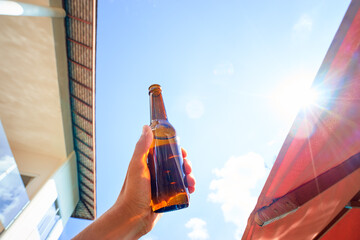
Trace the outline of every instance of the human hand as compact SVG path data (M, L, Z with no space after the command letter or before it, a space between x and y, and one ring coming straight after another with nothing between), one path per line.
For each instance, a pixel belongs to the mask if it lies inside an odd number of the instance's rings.
M161 215L153 212L150 205L151 199L151 194L150 173L147 164L147 155L153 139L152 129L148 126L144 126L142 134L136 145L132 158L130 162L124 183L120 193L114 205L105 213L74 238L77 239L115 239L130 240L137 239L144 235L152 229ZM195 180L192 174L191 164L187 159L187 152L182 148L182 153L184 161L183 167L186 177L189 194L195 192Z
M153 136L151 128L147 125L143 127L143 132L139 140L136 145L133 156L130 162L123 187L114 206L119 211L125 211L130 215L132 219L138 219L139 235L142 236L151 230L161 215L153 212L150 206L151 200L151 196L150 173L147 164L147 157L149 149L153 140ZM192 193L195 191L195 180L192 174L192 170L190 162L187 159L187 152L182 148L182 153L184 161L183 168L186 176L186 180L189 192Z

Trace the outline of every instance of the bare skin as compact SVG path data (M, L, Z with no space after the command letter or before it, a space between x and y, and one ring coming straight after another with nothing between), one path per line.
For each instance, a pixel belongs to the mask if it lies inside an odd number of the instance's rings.
M161 216L161 214L155 213L151 210L150 203L151 199L150 174L147 165L147 156L153 137L152 131L149 126L145 125L141 136L136 145L131 161L130 161L126 177L121 191L114 205L106 212L76 236L74 240L89 239L115 239L130 240L137 239L149 232L155 225ZM184 162L184 170L186 177L189 192L192 193L195 191L195 180L192 174L191 164L187 159L187 153L183 148L182 151Z

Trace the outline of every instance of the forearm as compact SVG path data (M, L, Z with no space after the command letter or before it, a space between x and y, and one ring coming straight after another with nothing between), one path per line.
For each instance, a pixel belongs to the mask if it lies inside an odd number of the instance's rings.
M80 240L103 239L109 239L107 240L115 239L132 240L140 238L144 234L143 229L144 229L143 222L139 216L132 216L127 212L125 207L120 207L114 206L96 220L75 237L74 240Z

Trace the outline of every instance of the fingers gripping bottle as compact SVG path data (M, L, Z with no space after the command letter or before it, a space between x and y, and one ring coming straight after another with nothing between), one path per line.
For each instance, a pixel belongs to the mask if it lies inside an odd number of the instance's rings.
M150 126L153 132L154 139L150 148L147 162L151 177L151 206L153 211L158 213L181 209L189 206L189 195L187 187L185 184L185 175L183 169L183 161L182 154L177 142L175 129L168 121L163 100L161 86L156 84L149 86L150 107L151 121Z

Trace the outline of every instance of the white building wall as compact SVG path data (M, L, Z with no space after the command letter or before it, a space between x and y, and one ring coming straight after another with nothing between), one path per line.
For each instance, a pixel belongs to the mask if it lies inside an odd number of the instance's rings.
M79 199L77 180L76 158L74 152L70 157L43 186L30 201L23 211L15 220L0 236L0 240L27 239L40 239L40 235L38 230L38 226L40 222L54 202L56 201L59 208L60 218L48 236L48 239L56 239L60 236L64 226L71 215Z

